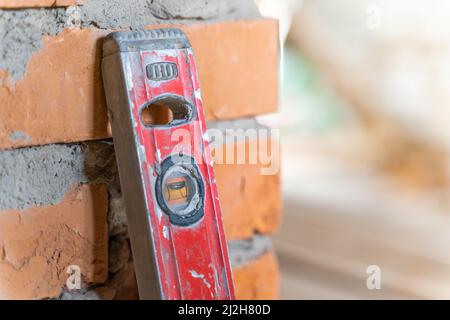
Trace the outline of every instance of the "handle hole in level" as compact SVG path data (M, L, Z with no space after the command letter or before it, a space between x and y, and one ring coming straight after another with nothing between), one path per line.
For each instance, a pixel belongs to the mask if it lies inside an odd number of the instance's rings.
M156 126L175 125L190 121L192 119L193 109L189 102L182 97L173 95L164 95L166 96L161 96L154 99L144 106L141 110L141 121L146 126Z

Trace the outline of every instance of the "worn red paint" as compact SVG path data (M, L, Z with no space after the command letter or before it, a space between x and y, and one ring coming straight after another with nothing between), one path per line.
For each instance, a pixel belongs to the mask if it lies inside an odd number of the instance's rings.
M161 294L164 299L234 299L234 292L217 190L208 142L202 138L206 128L193 52L191 48L182 49L174 49L139 51L140 59L129 59L129 68L125 77L131 81L129 94L134 118L136 145L144 151L139 155L153 242L154 253L160 281ZM191 139L182 143L182 148L191 151L205 185L204 208L204 216L191 226L179 226L171 223L168 216L159 208L154 191L157 174L154 164L161 164L162 160L170 156L176 146L180 148L180 141L172 141L172 132L181 129L189 130ZM166 127L147 127L140 120L140 110L145 103L163 94L174 94L183 97L197 109L191 122L176 126ZM179 75L172 80L154 82L148 78L145 71L147 65L159 62L167 62L176 63Z

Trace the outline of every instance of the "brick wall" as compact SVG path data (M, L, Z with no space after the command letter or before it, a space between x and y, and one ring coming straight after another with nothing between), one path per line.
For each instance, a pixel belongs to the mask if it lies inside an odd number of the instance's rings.
M0 298L29 299L53 298L70 299L130 299L138 297L124 211L110 130L107 117L100 72L101 38L113 30L143 27L152 28L156 25L177 25L187 33L193 45L196 56L208 127L223 130L231 126L246 129L261 127L252 117L275 111L277 106L277 78L278 46L276 21L260 19L252 1L191 1L182 0L162 1L89 0L81 1L4 1L0 0L0 70L0 112L2 116L0 129ZM281 219L279 175L260 175L261 164L217 164L215 167L238 298L276 298L278 294L278 267L269 236L276 230ZM66 286L68 266L79 266L82 277L82 290L69 290ZM223 151L251 142L226 140Z

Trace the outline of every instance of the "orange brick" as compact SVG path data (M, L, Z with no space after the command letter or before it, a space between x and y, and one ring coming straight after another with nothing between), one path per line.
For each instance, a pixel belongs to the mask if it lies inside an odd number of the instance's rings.
M108 124L100 71L101 39L110 31L102 31L94 29L69 29L54 37L45 36L43 49L33 55L28 64L28 68L24 78L14 84L8 82L6 71L0 71L0 114L2 114L2 124L0 128L0 149L60 142L71 142L105 138L111 136ZM278 26L276 20L263 19L257 20L179 26L187 33L195 50L206 116L208 120L234 118L272 112L277 109L278 55ZM27 139L12 139L14 132L21 132Z
M42 7L62 7L82 4L85 0L0 0L0 8L21 8Z
M106 186L102 185L78 185L67 193L63 201L56 205L29 208L23 211L15 210L0 211L0 299L35 299L58 296L68 277L67 270L68 265L76 265L80 267L83 281L91 283L105 282L108 274L107 231L106 215L108 208Z
M234 268L233 272L236 294L236 298L242 300L252 300L275 299L279 299L279 290L280 282L279 269L277 259L273 252L268 252L250 263L241 267Z
M263 234L274 233L278 228L280 224L282 211L281 204L280 173L278 172L273 175L261 175L262 164L246 164L215 164L216 178L226 234L228 239L242 239L251 237L256 232ZM230 149L238 150L244 144L248 154L248 142L241 141L234 144L226 144L225 152L229 152ZM217 156L221 159L224 156Z

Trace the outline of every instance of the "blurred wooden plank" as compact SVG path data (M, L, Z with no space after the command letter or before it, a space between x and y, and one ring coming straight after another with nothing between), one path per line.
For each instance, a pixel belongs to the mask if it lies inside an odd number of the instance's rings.
M363 299L394 298L410 299L419 298L450 298L450 218L447 208L434 198L434 193L410 193L398 188L396 184L375 172L341 162L331 157L323 157L301 150L306 153L300 156L294 152L284 153L283 174L285 200L283 225L275 239L275 246L279 256L282 273L282 296L290 298L351 298L355 297ZM366 270L369 265L378 265L381 269L382 290L371 291L366 288Z
M280 251L279 258L282 275L281 290L283 299L381 299L390 298L407 299L412 297L386 287L381 291L369 291L365 286L365 280L338 272L331 267L326 267L312 263L306 259L302 260L296 260Z
M450 248L448 241L439 241L439 234L432 235L433 230L428 230L429 236L428 241L419 234L425 230L402 232L402 226L397 224L397 228L387 227L382 233L380 228L375 226L369 218L330 212L326 213L316 210L286 203L285 208L285 221L281 230L275 241L275 246L280 258L283 275L286 268L292 270L292 265L297 265L300 271L302 265L306 263L325 269L336 278L350 278L344 286L357 287L358 290L344 290L350 292L357 292L357 297L362 298L436 298L450 298L450 266L447 253ZM382 291L371 291L365 288L367 275L366 268L374 264L380 266L382 273ZM311 271L306 270L305 274L297 273L299 279L310 276ZM437 247L441 249L440 254L433 254ZM289 260L290 268L282 263ZM421 250L410 250L415 247ZM342 298L349 295L345 293ZM295 275L294 271L289 273Z

